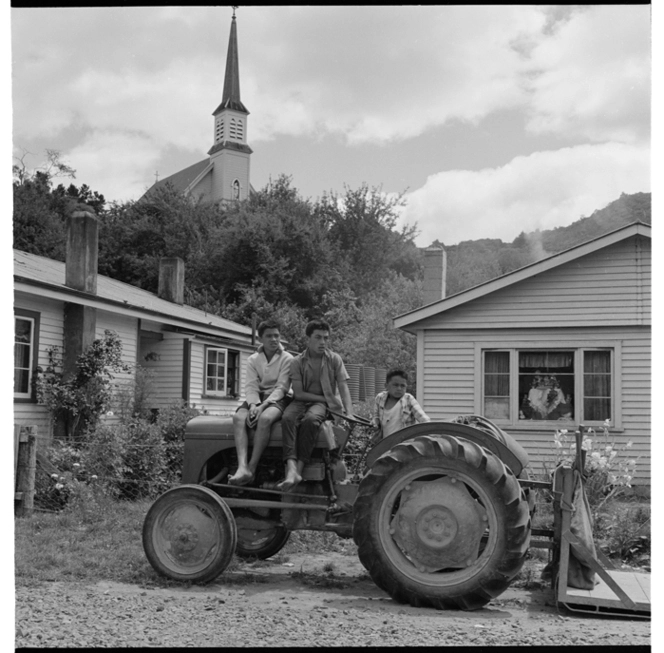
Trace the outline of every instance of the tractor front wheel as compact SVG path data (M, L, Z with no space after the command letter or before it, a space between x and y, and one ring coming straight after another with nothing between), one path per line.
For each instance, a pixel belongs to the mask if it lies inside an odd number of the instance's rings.
M353 535L361 561L376 584L398 601L416 606L427 605L437 608L456 608L471 610L482 607L506 589L522 567L530 541L530 519L528 503L515 476L498 457L475 443L449 435L419 436L398 444L378 459L360 485L354 509Z
M226 568L232 559L237 543L237 530L232 512L225 502L210 489L196 485L183 485L169 490L161 495L149 509L143 527L143 546L149 562L158 573L173 580L203 583L212 581Z

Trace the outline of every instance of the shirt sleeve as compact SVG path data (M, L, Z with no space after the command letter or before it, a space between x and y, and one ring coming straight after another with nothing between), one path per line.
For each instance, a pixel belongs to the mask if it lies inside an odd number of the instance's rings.
M411 412L417 423L428 422L432 421L430 419L423 410L420 405L415 398L411 395L409 395L409 401Z
M301 362L302 360L300 356L295 356L290 362L290 379L291 383L299 382L299 383L304 390L304 385L303 381L302 372Z
M260 398L260 390L258 372L255 366L255 357L250 356L247 363L246 371L245 396L246 401L249 405L253 404L257 405L261 403Z
M375 398L374 402L373 413L372 424L376 427L380 427L380 404L381 392Z
M335 370L335 376L337 383L341 381L347 381L350 377L346 369L342 359L337 353L333 358Z
M267 398L267 403L276 403L284 397L289 391L291 383L291 364L293 360L292 356L286 352L282 352L280 355L281 357L277 382L274 389Z

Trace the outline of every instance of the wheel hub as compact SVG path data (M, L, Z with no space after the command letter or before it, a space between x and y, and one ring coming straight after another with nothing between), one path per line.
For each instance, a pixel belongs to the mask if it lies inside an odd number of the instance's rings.
M171 540L173 549L175 555L181 555L189 552L196 548L200 539L197 532L191 525L187 524L186 525L182 525L174 532Z
M481 539L488 521L486 510L471 495L464 484L451 476L433 481L416 481L407 485L401 495L400 505L390 524L390 532L394 540L420 571L434 572L444 569L468 567L478 558Z

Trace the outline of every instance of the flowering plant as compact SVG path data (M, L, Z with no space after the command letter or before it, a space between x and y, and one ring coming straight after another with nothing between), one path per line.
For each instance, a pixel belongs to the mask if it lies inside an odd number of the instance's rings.
M598 430L589 428L583 433L582 448L586 453L584 472L585 489L594 517L608 501L631 487L631 482L634 476L637 460L629 457L625 454L633 445L631 439L620 448L611 437L609 432L610 420L606 420ZM564 463L571 464L576 456L576 445L574 434L569 435L566 428L555 431L554 437L557 465Z

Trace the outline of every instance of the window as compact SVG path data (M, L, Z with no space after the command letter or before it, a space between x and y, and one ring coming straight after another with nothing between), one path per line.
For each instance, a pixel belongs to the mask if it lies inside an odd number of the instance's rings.
M205 381L205 394L213 396L225 396L235 397L239 395L239 353L223 348L207 347L206 352Z
M31 401L35 400L33 384L37 358L39 325L39 314L31 311L25 311L17 309L15 316L14 368L14 399L21 401Z
M613 380L613 348L562 349L483 350L483 369L482 412L487 418L516 423L547 421L601 422L607 419L614 420L612 396Z

